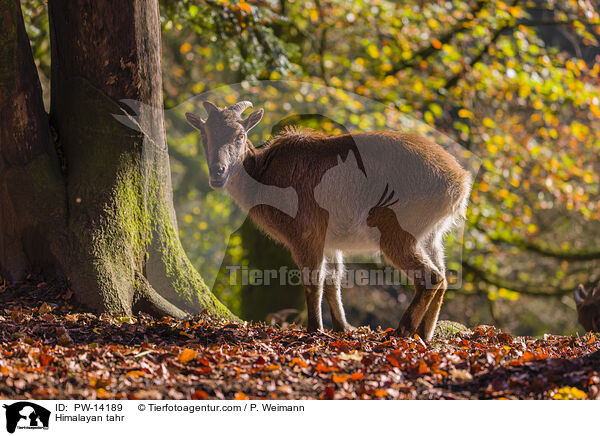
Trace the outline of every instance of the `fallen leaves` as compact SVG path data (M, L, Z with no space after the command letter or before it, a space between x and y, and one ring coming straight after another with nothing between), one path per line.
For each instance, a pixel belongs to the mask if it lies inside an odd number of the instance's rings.
M38 312L41 316L42 315L49 313L52 311L52 307L45 303L44 303L39 307Z
M555 393L552 396L553 399L562 400L583 399L587 399L587 394L583 391L575 387L562 387Z
M247 400L248 398L248 396L242 392L237 392L234 397L235 400Z
M181 363L186 364L192 360L196 358L197 354L196 350L189 349L185 348L178 356L178 358Z
M191 399L196 400L205 400L209 399L209 394L202 390L195 390L191 395Z
M347 381L350 377L350 375L346 374L337 374L337 373L333 375L332 380L335 383L343 383Z
M309 364L303 359L298 357L294 357L291 361L289 365L292 366L298 365L300 368L305 368L309 366Z
M468 371L463 369L453 369L449 371L449 375L454 382L469 382L474 379L473 378L472 374Z
M303 329L279 329L260 323L235 324L201 315L182 322L167 318L157 320L145 315L116 318L73 311L62 296L55 301L14 301L0 304L0 398L155 399L307 399L311 398L336 399L494 398L499 399L530 398L571 399L598 398L600 389L600 340L593 334L577 337L547 335L543 338L514 337L491 326L480 326L445 339L427 343L417 336L405 339L390 337L383 331L363 328L344 334L326 332L310 334Z
M57 327L56 330L57 344L66 347L70 347L74 345L74 343L72 339L64 327Z
M41 352L39 356L40 361L40 365L43 367L50 365L54 358L50 355L43 352Z
M358 372L354 372L351 376L351 380L354 381L360 381L364 379L364 375L361 373L357 371Z
M345 353L343 352L337 357L341 360L350 360L361 361L363 357L363 353L359 351L355 350L351 353Z

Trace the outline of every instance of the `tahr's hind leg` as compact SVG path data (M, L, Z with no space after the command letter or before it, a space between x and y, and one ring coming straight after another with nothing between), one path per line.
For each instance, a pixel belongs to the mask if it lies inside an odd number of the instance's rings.
M324 286L324 293L330 309L332 320L333 330L339 332L348 331L353 328L347 323L341 297L341 283L344 271L343 259L341 251L337 251L333 259L329 261L327 267L328 267L327 276Z
M415 290L415 295L399 324L396 334L400 336L407 336L416 333L429 307L442 284L443 278L441 273L433 263L425 251L420 248L412 235L400 229L400 230L386 236L382 236L381 249L388 260L396 267L404 271L413 279Z
M380 232L380 249L391 264L407 273L413 280L415 288L415 295L408 308L404 314L395 333L400 336L407 336L416 332L436 293L441 284L443 276L428 255L418 243L414 236L402 228L392 207L398 200L394 198L394 191L389 192L387 185L378 203L369 212L366 224L370 227L376 227Z
M428 242L426 250L429 254L431 259L441 274L442 280L433 297L417 331L420 336L426 340L430 340L434 333L445 293L447 289L447 281L445 277L444 250L441 234L433 234Z
M420 336L426 340L430 340L433 336L443 301L444 295L447 289L447 282L444 277L442 281L439 285L419 326L417 332Z

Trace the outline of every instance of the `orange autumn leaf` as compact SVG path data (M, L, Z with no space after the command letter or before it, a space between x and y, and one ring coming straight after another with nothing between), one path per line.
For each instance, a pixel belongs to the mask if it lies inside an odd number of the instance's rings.
M238 392L237 394L236 392L234 399L237 400L246 400L248 399L247 395L242 392Z
M332 381L335 383L342 383L346 381L350 378L350 376L346 374L334 374L332 378Z
M388 392L386 390L382 389L377 389L374 393L373 395L377 397L384 397L388 395Z
M278 365L269 365L264 368L266 370L273 371L281 369L282 368Z
M133 371L129 371L125 376L126 377L130 377L135 378L140 377L144 375L144 372L140 370L131 370Z
M100 389L96 389L96 394L98 399L106 399L111 397L110 393L109 393L103 388L98 388Z
M387 359L387 361L395 367L399 367L400 365L398 361L395 357L391 356L388 356Z
M198 390L193 393L192 392L191 398L194 400L205 400L209 398L209 396L205 391L201 390Z
M431 44L434 48L439 50L440 49L442 48L442 44L439 40L435 39L433 39L431 43Z
M535 355L531 352L529 351L525 351L522 356L520 360L522 361L520 362L527 362L535 359Z
M309 366L307 362L301 358L297 357L294 357L290 363L290 366L298 365L299 367L304 368L308 367Z
M53 357L45 353L41 353L39 358L42 366L47 366L52 362L53 358Z
M189 349L185 349L179 354L178 358L181 363L186 364L192 360L196 358L197 353L196 350Z
M352 374L351 379L353 381L360 381L364 379L364 375L361 373L357 371Z
M318 372L329 372L334 370L335 369L333 366L329 366L324 363L323 361L319 361L315 367L315 370Z

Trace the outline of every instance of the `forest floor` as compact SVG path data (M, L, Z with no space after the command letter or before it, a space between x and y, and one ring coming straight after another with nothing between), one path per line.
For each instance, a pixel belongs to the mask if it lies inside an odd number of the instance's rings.
M407 339L389 338L389 331L374 331L364 327L346 335L327 332L311 334L298 327L282 329L260 323L235 324L201 315L182 321L165 318L159 321L148 316L122 317L97 316L81 310L64 286L29 280L16 287L0 287L0 398L13 399L446 399L600 399L600 335L590 333L580 337L547 335L543 338L515 337L489 326L480 326L426 343L417 336Z

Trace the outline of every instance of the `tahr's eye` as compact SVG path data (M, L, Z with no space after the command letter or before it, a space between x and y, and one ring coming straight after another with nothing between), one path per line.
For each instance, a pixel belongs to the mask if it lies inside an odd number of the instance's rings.
M237 139L238 142L242 142L245 138L245 135L243 134L238 134Z

